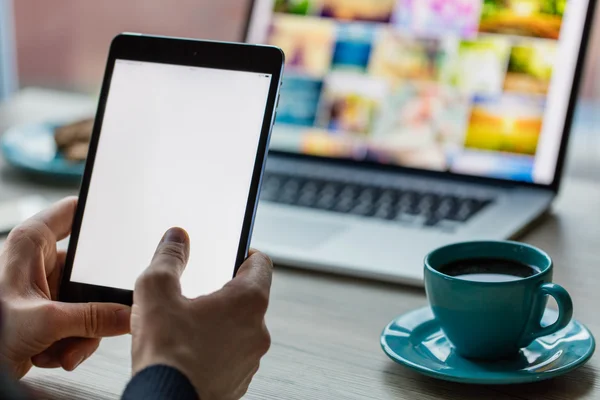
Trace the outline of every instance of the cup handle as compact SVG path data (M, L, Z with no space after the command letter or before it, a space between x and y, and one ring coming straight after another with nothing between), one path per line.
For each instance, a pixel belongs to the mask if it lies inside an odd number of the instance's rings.
M542 327L538 321L537 328L534 329L530 336L531 341L541 337L551 335L564 328L570 323L573 315L573 305L572 300L568 292L562 286L552 283L547 283L540 286L540 296L548 295L553 297L556 301L558 305L559 315L556 322L546 327Z

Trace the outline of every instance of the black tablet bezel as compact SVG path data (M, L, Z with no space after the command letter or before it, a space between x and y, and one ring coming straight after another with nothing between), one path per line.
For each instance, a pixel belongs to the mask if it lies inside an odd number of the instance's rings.
M59 300L66 302L112 302L132 305L134 292L115 288L98 286L71 281L71 275L97 150L113 71L116 60L128 60L229 70L244 71L271 74L272 78L253 172L234 270L234 276L248 255L253 225L272 126L275 119L276 106L284 63L283 51L275 47L223 42L206 41L135 34L121 34L114 39L111 45L107 63L81 187L60 288ZM99 248L98 251L111 251Z

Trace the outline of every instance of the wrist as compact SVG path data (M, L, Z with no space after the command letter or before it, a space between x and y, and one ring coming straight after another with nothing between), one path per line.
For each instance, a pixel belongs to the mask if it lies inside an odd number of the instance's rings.
M185 373L181 364L173 360L170 357L154 356L151 357L145 357L138 361L133 363L132 368L132 375L136 375L145 370L152 367L161 366L169 367L177 370L188 377Z

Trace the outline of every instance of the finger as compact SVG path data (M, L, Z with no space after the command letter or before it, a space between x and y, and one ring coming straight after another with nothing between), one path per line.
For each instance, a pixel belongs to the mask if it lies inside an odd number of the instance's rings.
M58 251L56 258L55 267L51 271L47 278L51 296L51 300L58 300L58 293L62 271L64 267L66 260L67 253L64 251ZM50 270L50 268L47 269Z
M32 358L32 362L36 367L43 368L56 368L61 367L68 371L72 371L77 368L80 364L92 355L97 349L100 343L100 339L79 338L67 338L55 343L48 349Z
M67 256L67 251L63 250L58 250L57 253L56 261L57 263L61 268L65 265Z
M73 303L54 303L54 310L54 337L58 340L72 337L91 338L98 338L122 335L130 332L130 323L131 309L126 306L118 304L100 303L85 303L81 304Z
M12 230L7 239L3 252L5 257L9 257L5 265L12 265L18 269L12 272L21 276L30 272L29 268L23 268L24 261L21 256L18 263L9 263L21 255L27 255L31 257L23 259L33 263L38 262L34 255L41 251L44 257L51 258L45 263L46 273L46 277L51 274L56 265L53 257L56 251L56 242L65 238L70 233L76 207L77 201L76 197L70 197L58 202L49 208L37 214L16 227Z
M60 356L68 345L71 339L65 339L56 342L44 351L36 356L32 357L31 361L36 367L43 368L59 368L61 365L60 360Z
M56 353L56 349L52 349L48 348L45 352L33 357L31 360L33 365L36 367L46 369L55 369L61 367L60 360Z
M164 270L172 274L179 280L187 264L189 257L189 251L190 243L188 234L183 228L171 228L166 232L157 248L150 266L148 272L160 271Z
M272 280L273 263L269 257L258 251L251 251L248 259L243 263L234 279L226 285L235 287L242 286L246 286L257 287L268 295L270 291Z
M266 313L269 303L272 274L273 265L269 257L259 252L253 252L251 256L244 262L237 273L235 278L229 282L219 291L213 295L223 298L227 301L234 301L240 307L250 308L246 314L249 317L262 317ZM203 296L193 300L193 303L202 303Z
M67 371L73 371L94 353L98 348L101 341L100 339L79 338L73 338L70 344L60 356L60 363L63 369Z
M59 241L66 238L71 233L72 225L78 201L77 197L67 197L31 218L33 221L37 221L43 223L47 227L54 236L54 241Z
M143 298L155 297L157 294L161 295L168 294L167 298L171 298L176 295L181 295L180 278L188 262L190 250L190 242L189 237L186 231L180 228L171 228L166 232L158 246L150 265L138 279L135 287L134 296L140 296Z

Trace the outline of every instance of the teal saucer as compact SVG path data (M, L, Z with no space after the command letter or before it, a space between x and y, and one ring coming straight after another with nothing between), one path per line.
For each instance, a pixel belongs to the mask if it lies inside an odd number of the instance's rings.
M393 360L417 372L438 379L462 383L477 384L494 384L498 385L536 382L553 378L571 371L581 366L591 358L595 349L595 341L589 330L582 324L574 320L564 329L555 334L538 339L512 359L493 362L480 362L462 358L455 353L452 346L443 333L430 308L426 307L403 315L390 323L384 330L381 336L381 345L384 352ZM558 315L556 311L547 309L542 322L543 325L548 325L555 321Z
M0 139L0 150L5 159L10 165L27 172L62 180L77 181L81 179L85 166L85 162L72 162L64 158L57 149L54 140L54 130L56 125L49 123L40 123L15 126L6 131Z

